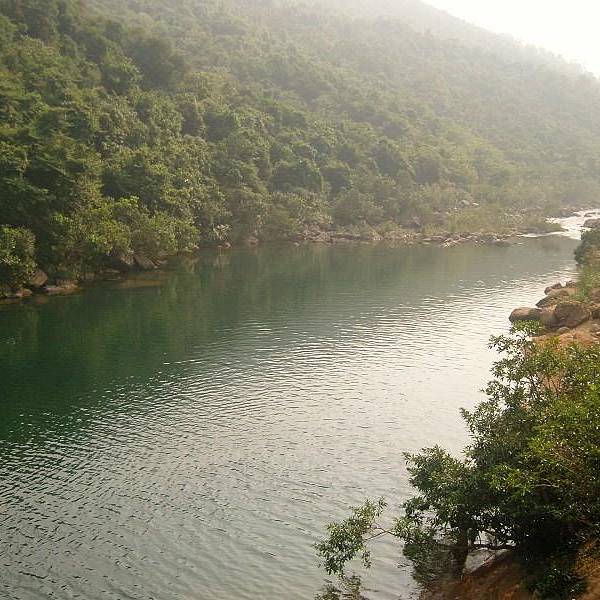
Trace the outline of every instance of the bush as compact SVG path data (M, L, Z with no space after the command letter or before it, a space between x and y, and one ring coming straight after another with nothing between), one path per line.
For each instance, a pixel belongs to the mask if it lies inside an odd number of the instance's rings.
M17 228L6 226L0 226L0 284L4 284L9 286L14 289L18 288L32 276L36 268L36 264L34 259L35 245L35 236L29 230L22 228Z
M582 234L581 243L575 251L575 257L578 264L582 265L591 263L595 257L598 258L596 255L600 249L600 230L590 230L592 231L587 231Z

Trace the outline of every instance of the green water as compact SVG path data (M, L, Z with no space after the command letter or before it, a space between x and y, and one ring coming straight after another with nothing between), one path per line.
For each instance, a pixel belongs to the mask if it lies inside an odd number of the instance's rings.
M396 508L410 492L401 454L438 441L458 451L467 437L457 409L476 403L493 357L485 345L489 335L505 330L510 309L537 300L547 282L573 275L573 240L554 237L528 241L509 248L394 248L383 246L319 247L271 247L218 254L209 252L169 273L150 275L125 285L102 285L75 296L0 310L0 598L14 600L54 598L188 600L312 598L326 583L312 548L326 523L345 514L347 505L384 494ZM395 545L378 543L373 569L362 581L367 599L413 598L419 589Z

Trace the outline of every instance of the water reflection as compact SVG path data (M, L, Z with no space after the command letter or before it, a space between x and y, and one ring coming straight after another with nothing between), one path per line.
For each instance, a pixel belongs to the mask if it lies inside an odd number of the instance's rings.
M315 600L370 600L361 593L362 584L360 577L355 575L350 577L340 577L337 582L337 585L330 582L326 583L321 591L315 598Z

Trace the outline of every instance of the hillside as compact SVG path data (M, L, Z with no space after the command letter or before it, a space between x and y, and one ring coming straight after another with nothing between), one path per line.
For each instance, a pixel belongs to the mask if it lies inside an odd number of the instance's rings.
M545 65L572 75L579 75L583 73L582 68L575 64L569 63L547 50L520 42L507 35L497 35L418 0L376 0L372 2L365 2L361 0L312 0L316 6L321 6L347 16L372 19L389 18L400 20L422 34L428 32L437 37L448 40L455 40L464 45L493 53L508 61L527 62L539 65Z
M291 4L267 0L0 0L0 280L16 288L40 265L55 279L79 277L112 266L133 265L133 253L151 261L207 243L301 238L307 228L351 228L382 233L398 227L477 231L530 226L544 214L566 205L590 205L600 194L600 83L592 77L571 73L559 59L534 60L536 53L415 2L399 3L399 12L385 18L353 17L313 4ZM437 29L424 24L435 20Z

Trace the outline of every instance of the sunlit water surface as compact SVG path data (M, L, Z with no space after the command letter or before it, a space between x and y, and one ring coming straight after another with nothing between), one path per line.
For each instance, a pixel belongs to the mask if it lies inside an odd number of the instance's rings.
M170 600L313 599L326 582L313 549L327 522L346 515L348 505L385 495L394 510L410 493L402 453L440 442L457 453L467 439L458 409L476 404L494 356L487 347L489 335L506 331L511 308L536 301L546 283L572 277L574 239L550 237L524 240L509 248L464 246L454 248L365 246L337 247L273 247L208 254L172 272L122 286L98 286L82 295L0 310L0 595L1 599ZM365 597L376 600L414 598L419 588L397 546L384 541L375 547L373 568L363 579Z

